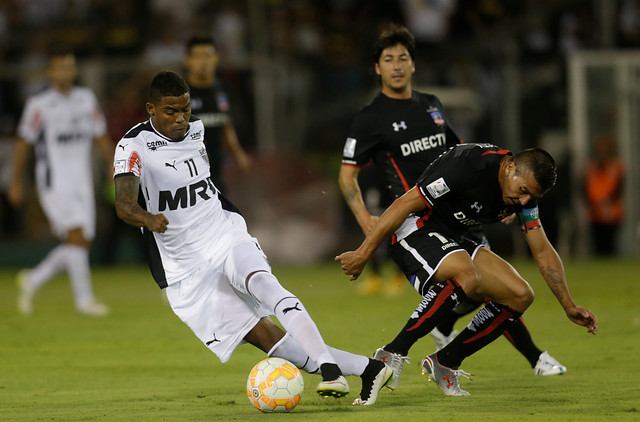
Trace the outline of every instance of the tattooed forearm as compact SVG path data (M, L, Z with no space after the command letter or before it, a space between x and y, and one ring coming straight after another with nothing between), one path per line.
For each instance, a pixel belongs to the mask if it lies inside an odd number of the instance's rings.
M140 207L137 201L139 186L139 179L134 176L122 176L115 179L116 191L116 212L119 218L131 225L138 227L145 226L145 219L148 213Z
M557 298L561 303L566 296L567 290L567 286L564 275L560 270L547 266L541 266L540 270L549 287Z

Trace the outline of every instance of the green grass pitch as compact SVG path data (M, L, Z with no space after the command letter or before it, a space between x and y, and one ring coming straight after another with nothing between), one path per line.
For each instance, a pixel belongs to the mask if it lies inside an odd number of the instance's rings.
M26 318L16 313L15 269L0 269L0 421L233 421L279 419L290 421L482 421L547 420L561 421L640 420L640 263L636 260L589 261L565 263L575 301L595 311L601 323L598 336L587 335L586 329L573 325L565 316L531 261L518 261L513 264L537 291L536 301L524 316L537 344L568 367L568 374L556 377L534 377L528 364L503 337L464 361L462 368L475 375L473 381L461 379L462 387L472 394L468 397L446 397L419 372L421 358L434 350L433 340L426 336L409 352L413 362L404 369L400 386L394 393L384 388L375 406L365 408L350 406L360 389L359 378L349 377L352 392L345 400L323 399L314 394L319 376L304 374L306 386L301 404L288 415L263 415L251 406L246 397L245 384L249 370L264 354L248 345L238 348L229 363L222 365L173 314L144 267L94 268L93 275L96 294L112 308L112 315L102 319L85 318L74 313L69 285L65 275L45 286L36 297L34 314ZM410 288L392 299L381 295L360 298L335 262L301 267L275 266L274 271L284 286L296 293L303 301L330 345L367 355L393 338L420 299Z

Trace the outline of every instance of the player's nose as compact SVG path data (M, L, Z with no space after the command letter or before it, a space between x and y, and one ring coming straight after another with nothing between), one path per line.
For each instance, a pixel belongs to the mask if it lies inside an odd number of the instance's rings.
M529 194L526 195L520 198L520 202L523 206L527 204L531 199L531 195Z

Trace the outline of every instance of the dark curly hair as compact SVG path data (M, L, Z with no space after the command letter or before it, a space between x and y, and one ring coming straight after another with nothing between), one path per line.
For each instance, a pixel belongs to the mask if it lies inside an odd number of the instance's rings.
M174 97L178 97L190 92L188 85L184 78L174 71L159 71L154 77L151 82L149 90L149 101L156 104L161 98L169 96Z

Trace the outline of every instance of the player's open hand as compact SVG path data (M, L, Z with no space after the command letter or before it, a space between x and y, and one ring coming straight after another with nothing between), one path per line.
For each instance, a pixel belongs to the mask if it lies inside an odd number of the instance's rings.
M362 272L366 264L367 260L360 257L359 256L356 251L349 251L335 257L335 261L340 261L342 270L346 275L350 275L350 280L353 281L357 279Z
M596 316L589 310L583 307L579 306L574 307L566 310L567 317L572 321L577 324L588 328L588 332L595 335L598 330L598 320Z
M145 226L151 231L162 233L166 231L169 221L164 214L150 214L145 221Z

